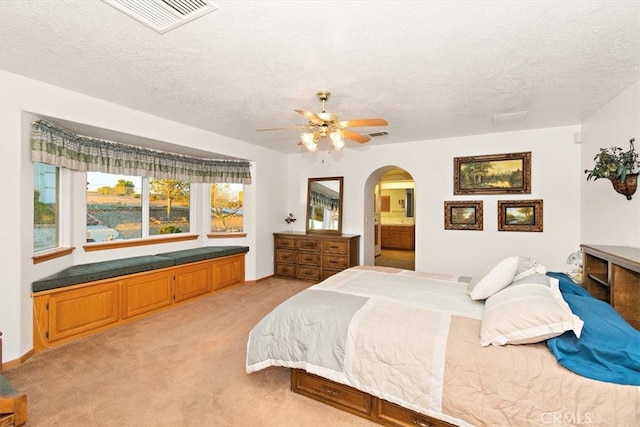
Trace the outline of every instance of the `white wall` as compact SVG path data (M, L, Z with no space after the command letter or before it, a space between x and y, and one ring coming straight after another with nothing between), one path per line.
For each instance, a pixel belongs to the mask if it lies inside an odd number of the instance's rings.
M308 177L344 176L344 209L343 233L361 235L361 264L373 265L373 212L364 207L373 206L372 200L365 188L369 187L368 178L385 166L396 165L406 170L415 180L416 270L469 275L491 260L512 255L530 256L554 271L565 271L567 255L578 249L580 242L580 182L582 178L580 160L580 145L574 142L574 134L580 130L579 126L563 127L406 143L398 145L365 146L334 153L323 152L291 155L289 161L289 194L291 211L304 218L306 186ZM453 196L453 157L516 152L532 151L532 193L520 195L485 195ZM497 200L544 199L544 232L497 232ZM444 200L482 200L484 204L484 231L444 230ZM297 230L304 230L304 221L295 222Z
M610 182L605 179L586 182L586 175L582 174L581 185L582 200L581 207L581 235L583 243L616 245L640 247L640 190L629 200L614 191ZM582 126L582 153L581 170L592 169L594 163L593 159L600 149L618 145L626 151L629 147L629 139L636 137L636 151L640 151L640 80L627 89L586 120Z
M246 280L254 280L273 274L272 258L258 255L273 252L272 232L279 226L282 214L273 206L286 206L286 194L279 190L286 179L287 155L163 119L84 95L0 70L0 207L0 317L0 329L3 333L3 357L5 361L18 359L32 348L31 282L70 265L129 256L151 254L169 250L209 245L243 245L251 247L246 259ZM253 184L245 186L245 230L248 235L246 239L222 239L208 240L202 235L198 241L146 246L116 250L84 252L81 245L85 242L84 220L86 211L84 200L62 200L61 204L70 208L70 221L74 224L68 244L76 248L72 255L35 265L32 263L33 231L33 175L29 148L30 120L38 114L165 142L252 160L252 171ZM84 194L86 181L83 173L73 172L63 175L64 182L72 187L75 195Z

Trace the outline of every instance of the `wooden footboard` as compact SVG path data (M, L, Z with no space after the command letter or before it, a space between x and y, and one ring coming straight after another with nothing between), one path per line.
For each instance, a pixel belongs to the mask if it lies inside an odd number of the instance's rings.
M359 416L382 425L389 426L413 427L417 426L426 427L449 427L454 425L449 423L415 412L351 387L340 384L298 369L291 369L291 389L295 392L342 410Z

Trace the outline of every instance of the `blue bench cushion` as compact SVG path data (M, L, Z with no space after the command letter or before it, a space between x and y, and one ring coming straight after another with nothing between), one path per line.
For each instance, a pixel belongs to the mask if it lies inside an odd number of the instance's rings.
M153 255L148 256L142 256L84 264L76 265L66 268L59 272L41 279L32 282L32 288L33 292L37 292L99 280L173 266L175 261L170 258Z
M245 246L211 246L209 247L203 247L157 254L158 256L170 258L174 261L175 265L177 265L220 257L244 253L249 252L249 247Z
M0 396L9 396L13 395L18 394L18 392L12 385L4 376L0 375Z

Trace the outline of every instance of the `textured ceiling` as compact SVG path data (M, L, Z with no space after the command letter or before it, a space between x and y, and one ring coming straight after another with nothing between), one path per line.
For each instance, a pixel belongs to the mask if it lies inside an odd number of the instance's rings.
M294 109L321 111L321 105L314 94L321 88L333 92L326 111L338 114L340 120L375 117L388 119L387 127L352 129L367 133L386 130L390 135L371 139L370 144L383 144L504 131L578 124L640 78L640 1L628 1L213 1L218 10L161 35L100 1L35 1L1 0L0 5L0 65L2 69L247 142L290 153L301 151L296 130L259 132L255 129L307 123ZM529 111L522 121L492 123L493 114ZM356 148L356 144L348 141L346 148Z

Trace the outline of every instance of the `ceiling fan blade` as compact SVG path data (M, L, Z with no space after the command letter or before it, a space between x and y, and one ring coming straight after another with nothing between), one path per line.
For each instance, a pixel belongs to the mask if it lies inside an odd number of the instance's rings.
M342 131L345 138L352 140L358 143L365 143L369 142L371 138L368 136L344 129Z
M380 118L370 118L368 119L360 119L348 120L339 122L340 126L344 128L345 127L356 127L379 126L387 126L388 122L384 119Z
M315 113L303 110L293 110L300 114L304 116L308 121L317 125L323 125L325 122Z
M292 126L283 127L271 128L265 128L257 129L257 131L269 131L278 130L297 129L307 129L310 127L307 125L296 125Z

